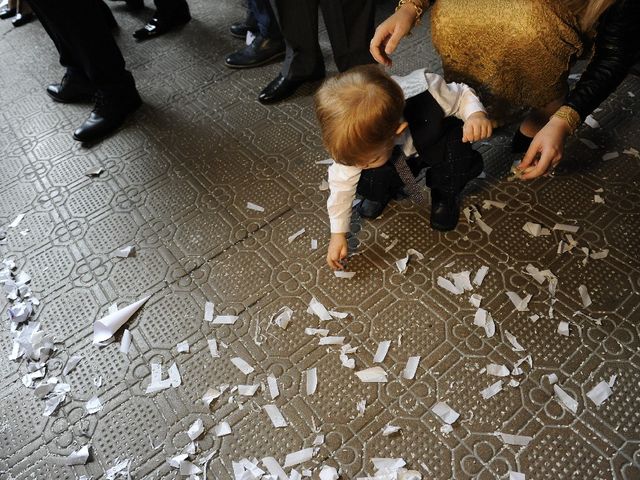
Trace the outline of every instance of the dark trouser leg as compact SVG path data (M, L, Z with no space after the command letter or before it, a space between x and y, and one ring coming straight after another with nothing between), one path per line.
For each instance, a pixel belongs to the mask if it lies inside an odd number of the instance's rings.
M394 166L390 162L380 167L362 170L359 182L357 188L357 194L366 199L379 202L386 203L402 188L403 184Z
M103 0L58 0L54 2L50 0L31 0L32 7L46 28L59 51L62 65L82 71L95 87L104 90L121 90L134 86L133 76L125 69L125 63L121 53L111 33L101 4Z
M186 0L153 0L156 8L156 17L162 20L172 20L172 17L190 17L190 11Z
M263 38L278 40L282 39L282 35L276 17L269 0L249 0L248 4L249 10L254 18L260 33Z
M271 0L286 44L286 55L281 72L284 78L292 80L300 80L312 77L318 77L324 74L324 63L318 40L318 0Z
M336 65L341 72L357 65L375 63L369 51L369 44L375 29L375 0L321 0L322 12L330 39Z

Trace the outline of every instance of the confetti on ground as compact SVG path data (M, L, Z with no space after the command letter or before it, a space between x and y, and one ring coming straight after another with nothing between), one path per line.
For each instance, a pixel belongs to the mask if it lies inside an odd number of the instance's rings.
M94 323L94 332L93 343L98 344L104 342L112 337L115 332L135 314L150 297L147 296L142 299L99 320Z
M372 367L356 372L355 372L358 377L362 382L369 383L382 383L387 382L387 373L380 367Z
M525 231L534 237L547 236L551 235L550 229L544 228L539 224L530 222L526 222L523 227L524 232Z
M356 275L356 271L346 272L348 271L335 270L334 273L335 277L343 279L351 279Z
M305 233L307 229L303 228L294 233L288 237L288 243L290 244Z
M608 382L602 381L599 383L587 393L587 397L598 407L604 403L613 393L612 389Z
M431 408L432 412L438 416L445 424L451 425L459 418L460 414L443 402L436 402Z
M580 285L578 289L579 294L581 299L582 305L585 308L589 307L592 303L592 301L589 294L586 286L584 285Z
M499 380L481 391L482 398L486 400L494 396L499 393L502 389L503 385L503 381Z
M94 166L85 171L85 175L91 177L96 177L100 175L104 170L102 166Z
M407 249L407 256L395 262L397 268L399 273L403 274L406 272L409 261L411 257L415 257L416 260L423 260L424 256L419 252L413 249Z
M559 385L555 384L553 386L556 397L559 402L570 411L575 414L577 413L578 405L577 401L563 390Z
M259 212L264 212L265 210L262 206L249 202L247 202L246 208L250 210L256 211Z

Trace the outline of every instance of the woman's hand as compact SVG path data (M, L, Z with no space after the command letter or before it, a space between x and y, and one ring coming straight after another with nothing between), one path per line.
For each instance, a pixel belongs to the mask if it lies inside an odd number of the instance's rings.
M463 128L463 133L462 142L474 142L488 138L492 135L492 123L484 112L479 111L470 115L464 123Z
M564 144L566 139L570 134L570 127L566 120L556 117L551 117L547 124L536 134L520 165L516 168L524 172L519 178L526 180L533 179L550 172L558 165L562 158L564 149Z
M344 233L333 233L331 236L326 260L329 267L335 270L343 270L344 267L342 262L347 256L347 250L348 252L346 236Z
M386 20L378 26L370 43L370 52L376 61L381 64L388 66L393 65L390 56L396 49L401 39L407 35L411 30L416 19L416 10L411 4L405 4Z

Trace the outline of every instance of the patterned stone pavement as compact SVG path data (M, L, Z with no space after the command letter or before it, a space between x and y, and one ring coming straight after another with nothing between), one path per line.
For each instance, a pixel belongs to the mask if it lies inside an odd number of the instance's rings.
M188 444L187 429L200 417L206 428L191 459L195 463L211 454L207 478L233 479L233 461L272 457L283 466L286 454L311 447L318 434L325 434L312 459L295 468L317 473L323 464L338 467L345 480L374 474L372 457L400 457L427 479L506 478L516 470L533 479L590 478L640 479L640 193L639 148L640 79L631 76L594 116L602 128L583 127L567 147L567 160L555 176L524 184L505 179L512 161L507 130L479 147L487 166L487 179L475 181L464 204L478 206L491 234L463 219L457 231L443 234L429 230L425 214L406 200L394 202L379 220L361 222L354 217L350 269L358 273L352 280L336 279L324 264L328 226L320 183L326 173L325 157L312 111L312 86L305 87L289 102L266 108L255 101L258 92L278 71L277 64L249 71L230 71L221 64L225 55L241 45L227 34L228 25L244 16L238 1L191 2L194 19L184 30L138 45L129 35L151 10L133 16L114 5L121 29L117 37L146 104L119 133L88 150L70 137L91 106L54 104L42 87L61 76L53 46L37 23L14 30L8 22L0 22L0 225L8 225L19 214L26 215L0 248L0 258L10 258L32 277L31 288L40 301L32 319L57 342L46 373L71 385L67 399L51 417L43 416L44 402L20 382L28 364L9 360L13 337L6 319L0 334L0 477L51 479L99 478L119 460L130 459L132 479L180 477L167 462ZM92 344L93 322L104 316L115 301L122 307L148 294L152 298L127 325L134 337L128 355L119 352L120 331L114 342L100 348ZM356 370L380 365L389 375L386 383L363 383L340 362L340 346L318 346L318 337L304 334L307 327L324 328L353 347ZM440 69L423 27L400 47L394 71L402 74L421 66ZM439 275L476 270L489 266L484 283L456 296L435 284ZM549 236L533 237L522 229L525 222L578 225L574 249L559 255L557 246L567 233L553 230ZM167 368L175 361L182 378L181 386L147 395L151 362ZM491 363L513 367L528 354L533 364L521 363L522 374L503 378L503 391L485 401L479 392L499 380L482 370ZM497 325L493 338L475 324L470 294L477 293ZM554 298L525 271L528 264L552 271L559 281ZM306 310L312 297L349 316L322 322ZM617 374L612 396L598 407L586 395L595 385ZM442 400L461 415L449 433L430 407ZM215 313L240 316L235 325L213 325L203 321L206 301L215 302ZM556 373L559 387L578 402L575 413L562 406L547 375ZM92 454L86 465L65 466L65 457L89 442ZM275 429L262 406L277 404L289 426ZM269 321L285 305L295 312L285 331ZM532 295L528 311L517 311L505 291ZM423 261L412 258L404 275L394 265L411 247L424 255ZM200 401L207 388L231 385L209 408ZM527 446L508 445L495 432L533 437ZM409 356L421 356L415 379L404 379L403 371ZM256 370L245 376L229 361L235 356L247 360ZM241 396L232 388L243 383L262 385L254 396ZM86 414L85 402L96 394L105 408L95 414ZM378 343L392 341L383 363L372 362ZM307 395L307 369L317 369L317 391ZM62 367L73 354L83 356L75 370L63 376ZM136 245L137 255L118 259L113 252L126 245ZM275 376L281 394L272 400L266 376ZM218 438L213 428L226 420L233 433ZM593 303L584 309L578 286L586 285ZM212 358L207 339L217 338L221 357ZM98 177L86 177L85 170L99 164L105 171ZM484 199L505 203L505 208L482 209ZM606 258L588 259L583 248L592 253L608 249ZM560 321L569 322L569 337L557 333ZM389 423L401 429L388 437L381 432ZM335 73L325 33L321 44ZM246 209L247 201L265 207L264 213ZM306 233L289 244L287 238L303 227ZM177 353L176 344L187 341L190 352ZM509 333L525 348L514 352ZM10 302L1 296L3 319ZM598 189L605 203L593 203ZM356 405L365 399L364 414ZM613 151L618 158L601 159Z

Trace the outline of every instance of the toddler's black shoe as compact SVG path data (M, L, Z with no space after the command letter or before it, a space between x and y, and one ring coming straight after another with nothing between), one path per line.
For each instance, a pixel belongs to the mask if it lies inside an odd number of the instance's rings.
M432 190L430 224L433 229L441 231L450 231L456 229L460 214L460 200L459 195L442 193L437 190Z
M357 211L359 215L365 218L376 218L380 216L387 205L388 201L385 202L375 201L367 199L363 199L361 203L357 206Z
M511 148L512 153L525 153L528 149L532 142L533 138L525 135L518 129L514 135L512 139Z

